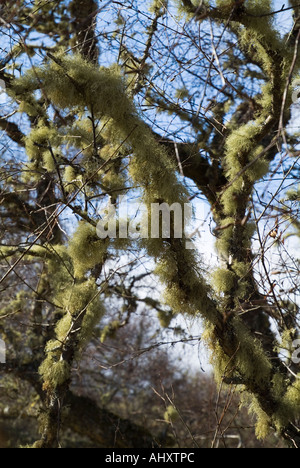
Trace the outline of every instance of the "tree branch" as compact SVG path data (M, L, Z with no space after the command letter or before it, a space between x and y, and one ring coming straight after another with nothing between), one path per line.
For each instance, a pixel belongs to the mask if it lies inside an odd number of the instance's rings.
M0 118L0 128L7 133L7 134L11 140L12 140L22 147L25 148L25 135L21 132L19 128L15 123L7 121L5 118Z
M71 406L71 409L63 424L79 435L86 436L94 443L103 448L156 448L162 446L173 446L174 442L170 437L163 438L154 436L144 427L140 426L129 420L120 417L104 408L98 407L94 401L86 397L81 397L69 392L65 400L66 405Z

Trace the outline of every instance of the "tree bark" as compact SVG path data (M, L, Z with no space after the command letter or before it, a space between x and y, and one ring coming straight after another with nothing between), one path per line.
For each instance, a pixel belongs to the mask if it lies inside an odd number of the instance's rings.
M99 447L104 448L157 448L161 446L165 446L173 447L174 441L169 437L162 438L153 436L146 428L142 427L127 419L121 418L115 414L103 408L98 407L90 398L79 396L69 392L65 401L66 405L70 407L70 411L63 424L78 434L87 437Z

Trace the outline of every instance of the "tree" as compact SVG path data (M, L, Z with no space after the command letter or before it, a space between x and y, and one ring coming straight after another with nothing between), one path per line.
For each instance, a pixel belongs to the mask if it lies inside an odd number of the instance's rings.
M51 448L58 446L62 409L67 404L76 362L96 334L102 339L127 326L143 304L149 312L156 311L163 326L169 327L174 317L182 315L201 322L205 331L201 339L207 343L218 383L235 386L257 415L257 436L264 439L273 429L293 447L300 447L299 417L300 399L299 373L293 352L298 336L299 300L298 296L299 264L292 240L299 238L299 192L296 181L299 177L299 155L296 132L289 124L296 115L292 105L299 68L298 48L300 37L297 1L289 1L289 7L278 9L268 0L197 2L190 1L110 2L106 4L84 1L2 2L3 54L0 76L9 98L0 121L3 132L1 182L1 242L2 290L1 333L9 349L6 370L31 383L43 402L42 435L34 447ZM114 238L100 238L96 228L110 199L110 213L118 214L120 195L140 198L149 213L148 226L151 233L153 203L167 206L208 203L220 262L212 273L196 251L186 248L187 237L176 237L173 215L169 235L125 237L124 221L118 221ZM294 25L283 34L275 20L293 11ZM156 278L164 289L164 301L150 292ZM118 309L118 319L107 322L107 305ZM152 435L140 433L150 446L153 442Z

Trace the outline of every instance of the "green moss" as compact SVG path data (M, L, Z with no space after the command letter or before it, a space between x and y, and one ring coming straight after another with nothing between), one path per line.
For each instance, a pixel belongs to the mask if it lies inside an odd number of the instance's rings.
M286 380L286 377L282 374L276 373L278 374L275 374L272 380L272 392L276 401L281 401L285 393L287 388L287 384L288 380Z
M113 138L110 143L118 144L125 139L127 144L132 148L133 152L129 168L131 176L134 182L147 188L145 195L150 203L156 198L161 198L168 203L187 201L186 190L177 178L174 164L162 146L157 143L151 132L138 116L131 99L126 93L125 84L117 67L105 68L99 68L85 61L79 56L69 56L65 55L58 57L43 68L27 72L25 78L16 83L16 90L22 93L25 87L29 90L37 89L42 85L48 96L59 109L71 109L78 108L83 110L93 108L93 112L96 118L101 119L107 117L111 119L107 125ZM28 137L28 150L30 155L36 158L41 156L34 143L37 137L40 142L48 141L50 136L42 125L38 134L34 133ZM94 136L90 132L90 123L86 121L86 125L76 123L76 127L81 126L81 130L83 142Z
M64 187L66 192L69 193L79 189L78 188L82 185L82 177L78 175L75 169L71 166L67 166L65 169L63 176L63 179L65 183Z
M72 326L77 324L79 338L77 341L83 345L89 338L92 335L94 328L98 324L104 313L104 308L100 300L98 288L92 279L86 280L76 284L69 279L56 294L55 298L60 304L66 312L58 323L55 330L57 340L62 343L67 338Z
M282 332L281 337L281 343L278 344L278 348L277 349L279 353L283 353L281 352L283 351L286 357L291 358L294 351L293 343L296 338L297 334L297 330L294 328L290 329L287 329Z
M285 427L292 421L297 420L300 416L300 374L298 374L297 379L294 383L289 386L285 394L281 399L279 409L276 414L274 418L276 427L279 432Z
M299 184L297 188L294 188L288 191L286 195L287 199L288 200L293 202L296 201L300 201L300 186Z
M158 14L166 8L167 8L168 2L168 0L153 0L149 9L150 12L153 13Z
M30 250L20 249L22 248L16 249L11 247L5 246L1 246L0 249L0 257L5 258L17 255L21 252L27 260L27 261L31 261L34 262L38 259L50 260L52 257L51 253L48 249L43 246L39 245L35 245L30 248Z
M45 389L52 389L66 382L70 377L70 363L63 358L63 351L73 338L76 332L76 347L74 347L74 358L90 338L104 313L104 308L100 300L98 288L93 280L87 280L78 284L68 285L64 285L64 293L58 295L66 311L62 318L57 324L55 330L55 339L50 340L47 344L46 349L47 357L40 367L39 372L43 379Z
M231 175L231 171L234 171L234 175L239 172L244 168L242 162L239 162L239 155L250 152L253 147L253 141L257 135L261 130L257 124L253 122L252 122L240 127L236 130L233 131L226 141L226 145L227 153L226 160L229 167L228 172L229 176Z
M233 231L235 223L235 219L233 217L229 217L227 218L226 218L220 222L220 231L219 237L216 242L216 247L218 252L227 258L228 254L231 240L233 235Z
M28 303L34 296L30 293L26 291L21 291L17 293L16 297L0 310L0 319L3 315L5 316L9 314L16 314L22 312L26 307Z
M54 290L57 301L62 305L66 289L74 282L73 269L73 264L67 250L67 247L63 245L55 245L57 246L52 246L50 251L51 255L48 260L47 265L49 276L51 279L52 286Z
M213 281L215 289L217 292L226 294L231 292L235 285L235 282L236 276L234 272L227 269L219 269L213 273Z
M57 324L55 329L57 340L59 340L59 342L64 342L67 336L70 331L73 321L72 316L68 311L63 317Z
M258 103L261 107L263 110L265 116L265 114L269 114L272 112L273 106L273 86L272 82L267 83L261 87L262 93L260 97L258 99Z
M64 137L64 141L70 146L74 146L82 151L82 153L85 157L81 161L82 166L87 170L95 171L96 167L90 169L91 162L95 163L95 147L100 148L103 143L103 139L101 133L101 129L99 125L96 125L93 129L93 122L89 119L83 114L82 118L78 118L71 127L72 128L68 127L65 133ZM99 158L98 163L99 165Z
M252 265L246 262L234 262L232 265L232 269L236 275L237 279L238 279L237 284L236 294L236 298L241 299L245 298L249 292L249 274L251 274L252 270Z
M214 367L215 376L218 383L222 383L225 376L231 378L237 375L245 384L251 382L251 386L255 385L256 388L264 388L265 382L269 381L271 376L272 365L262 349L261 343L252 337L248 329L237 316L232 321L233 332L237 345L234 355L230 357L225 354L217 336L215 328L211 323L207 323L202 339L207 343L212 352L212 356L211 361Z
M186 293L175 284L169 284L166 289L164 295L164 299L166 304L171 307L174 312L182 314L186 312L189 313L194 313L194 308L187 302Z
M175 97L179 100L185 100L189 99L190 95L190 94L187 88L178 88L175 93Z
M269 171L270 167L270 162L266 159L263 157L261 157L253 164L249 167L245 173L247 177L250 181L254 183L260 180L265 176L266 176ZM262 153L264 148L262 146L258 146L251 154L250 161L255 161L260 154Z
M253 338L244 324L236 317L232 322L234 332L238 345L234 356L230 357L225 354L217 336L215 328L212 324L207 323L202 338L211 350L211 362L214 368L215 377L218 384L224 385L224 379L232 380L236 377L246 384L238 387L241 393L241 401L257 419L256 426L256 434L259 439L265 439L269 434L274 421L263 411L259 402L255 396L247 391L248 386L247 383L251 382L250 387L260 388L264 388L266 382L270 381L272 366L269 360L265 355L260 343ZM277 382L277 389L280 382Z
M165 413L164 414L164 418L166 422L171 423L172 423L179 419L180 416L179 415L177 410L174 406L170 405L167 408Z
M100 339L101 343L103 343L109 338L114 339L116 336L117 331L120 329L121 323L117 320L112 322L103 328Z
M102 318L105 314L105 309L99 297L94 295L91 299L86 311L82 324L82 326L79 337L80 345L81 350L85 344L89 342L92 337L96 327L98 326Z
M255 429L256 435L259 440L265 440L269 436L271 429L272 425L272 421L268 415L262 410L257 398L249 394L249 398L247 404L248 409L250 414L253 414L256 418L256 424Z
M170 254L172 253L169 253L163 257L158 263L157 268L156 266L155 272L161 279L164 283L172 282L176 277L178 274L178 265L175 258Z
M102 177L102 182L104 186L105 186L108 193L113 193L114 197L116 197L116 198L124 193L125 180L123 175L116 172L115 172L113 167L108 171L107 171L105 175Z
M31 117L38 117L39 115L39 108L37 104L35 103L33 98L29 97L27 101L22 101L19 107L19 112L24 113Z
M224 352L217 337L215 328L212 323L207 322L205 325L205 329L202 335L202 340L206 345L210 351L210 363L212 364L214 371L214 376L216 381L219 385L223 383L225 377L232 377L233 367L230 366L230 359Z
M300 415L300 374L298 374L297 379L298 379L296 382L289 386L289 387L284 398L284 402L290 410L290 420L294 418L298 419Z
M239 262L235 261L232 265L232 269L239 278L244 278L248 276L250 271L252 270L252 265L247 263L248 262Z
M110 142L114 147L122 143L129 155L129 173L134 185L142 187L143 199L147 206L160 200L170 204L187 202L187 191L176 175L176 167L163 147L156 140L149 129L140 118L126 89L126 85L117 67L99 68L85 61L79 56L62 55L43 67L27 73L26 78L18 83L16 89L26 89L28 93L42 86L49 98L58 109L70 109L82 116L93 111L95 118L106 123L106 131L111 137ZM102 263L107 251L107 244L98 238L94 227L86 223L81 223L70 241L66 256L68 266L57 273L64 281L57 295L66 313L56 329L57 337L64 339L73 320L83 317L82 327L78 333L80 346L91 336L103 313L103 307L99 299L97 288L92 280L78 282L97 264ZM199 269L200 262L191 251L186 250L184 240L166 241L162 239L144 240L143 245L158 261L157 273L166 287L165 299L174 312L184 312L194 316L199 314L214 327L216 320L216 306L211 298L212 294L202 278ZM236 337L239 347L234 358L226 356L216 337L216 333L211 332L211 346L213 350L215 366L220 376L227 372L237 372L256 385L262 385L262 381L270 379L270 365L260 346L239 322L233 322L233 333ZM244 159L255 155L254 141L258 131L258 122L233 132L227 143L226 154L228 176L231 181L244 166ZM45 379L56 383L65 380L68 372L61 364L54 351L50 351L50 355L40 371ZM231 291L236 273L224 270L218 279L220 291ZM28 137L29 152L37 159L41 157L33 143L38 136L40 142L49 140L49 135L41 125L39 134ZM238 196L246 180L238 180L232 187L234 197L233 205L228 204L229 219L234 219L238 202ZM82 136L79 145L85 145L91 140L89 121L81 125ZM231 227L221 233L224 251L228 248L233 231ZM92 160L92 156L88 149L84 154L86 170ZM249 242L250 234L246 232L244 243ZM106 147L106 156L102 155L105 161L109 158ZM76 280L69 274L75 272ZM106 175L99 172L99 179ZM53 146L57 136L53 134ZM76 123L76 134L80 125ZM120 325L115 323L114 330ZM113 174L118 175L117 169ZM104 336L108 333L106 328Z
M74 266L74 272L76 277L81 278L90 270L94 268L97 264L102 264L107 251L108 242L105 240L99 239L96 232L96 228L85 222L80 222L76 232L74 234L69 243L68 253L72 259Z
M84 280L80 282L73 284L69 282L64 292L63 299L63 304L64 308L71 316L75 316L82 311L85 310L91 300L97 293L97 287L92 279Z
M173 311L159 311L158 313L158 317L160 324L162 328L168 328L170 325L175 316Z
M42 377L44 382L44 388L55 388L64 384L70 377L70 366L66 361L62 360L56 362L51 352L41 365L39 369L39 373Z
M240 348L237 354L236 359L237 367L241 375L246 377L248 381L256 382L257 386L264 386L266 381L270 380L272 367L271 363L264 351L260 342L252 337L249 330L241 320L236 317L233 322L235 335L240 344Z
M65 181L71 184L74 182L75 182L77 174L75 170L72 166L67 166L64 173L64 177Z
M259 120L257 123L252 122L233 131L226 141L226 158L227 176L231 184L226 190L222 196L222 203L224 207L224 214L228 216L233 215L236 211L240 202L240 196L249 184L253 184L259 180L268 173L269 167L268 160L261 158L255 161L264 148L260 146L256 146L255 138L261 131L261 125ZM253 161L252 165L249 164Z
M241 46L248 50L250 49L251 55L254 55L254 59L261 64L262 67L267 76L272 77L274 66L273 61L268 52L269 52L270 42L273 42L273 47L280 47L280 43L277 39L277 33L270 29L268 31L268 25L265 31L266 34L260 32L259 30L262 26L262 22L256 31L251 27L241 28L240 27L239 34ZM250 21L252 24L253 26L253 21Z
M56 129L45 126L41 120L37 127L34 128L27 136L25 140L26 148L27 153L29 157L35 160L40 158L44 153L49 152L48 147L50 146L55 147L60 144L61 141L57 132Z

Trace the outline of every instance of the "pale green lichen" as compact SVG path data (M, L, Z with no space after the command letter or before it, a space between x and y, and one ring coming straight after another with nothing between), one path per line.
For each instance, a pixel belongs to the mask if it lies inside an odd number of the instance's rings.
M64 183L65 181L64 187L64 191L65 189L66 193L70 193L74 191L78 191L79 187L82 186L82 178L72 166L67 166L64 171L63 175Z
M215 328L211 322L205 323L205 328L201 338L211 352L210 355L210 362L213 366L215 379L218 384L222 384L225 377L232 377L233 367L229 366L231 362L229 357L225 354L223 349L217 337Z
M293 353L295 349L294 348L293 344L297 336L297 330L294 328L290 329L287 329L283 331L280 338L281 338L281 343L278 343L277 349L278 353L282 353L284 354L286 358L291 359Z
M64 294L59 293L59 297L66 312L58 322L55 328L55 339L48 341L45 350L48 356L41 365L39 371L40 374L43 379L45 389L52 389L64 384L70 377L70 367L71 363L65 358L63 353L70 343L76 333L76 348L72 349L71 358L72 363L72 355L75 357L80 350L90 339L96 327L104 314L104 307L99 297L100 293L94 281L90 280L85 280L80 283L71 285L70 283L64 287Z
M96 328L99 325L102 318L105 314L105 308L98 295L92 297L86 311L82 324L81 330L79 335L80 349L91 339Z
M231 292L235 285L236 276L234 272L227 269L217 269L213 274L213 283L216 291L220 293L224 293L226 294Z
M246 392L243 396L243 403L248 409L249 413L256 417L256 422L255 429L256 435L259 440L265 440L269 435L271 431L272 425L272 421L270 417L263 411L256 397Z
M180 418L178 411L173 405L169 405L166 409L166 411L164 414L164 420L169 423L173 423Z
M104 343L108 338L113 339L116 337L116 334L119 329L120 329L121 325L120 321L118 320L114 320L116 321L113 321L104 327L101 333L100 339L101 343Z
M151 190L151 197L159 196L169 203L182 201L186 191L177 179L173 164L163 147L157 143L150 131L137 114L132 101L126 93L125 84L117 67L105 68L99 68L87 62L80 56L63 56L52 62L46 67L27 72L26 77L16 83L16 90L26 87L32 90L40 87L42 83L46 90L49 97L56 106L61 109L78 107L85 109L93 108L94 115L99 119L107 117L114 119L110 122L111 132L114 136L114 141L121 141L125 139L134 151L134 156L131 160L130 169L131 176L135 181ZM159 183L164 178L164 184Z
M41 365L39 369L39 373L43 379L44 383L44 388L55 388L59 386L64 384L70 377L70 366L66 361L62 360L56 361L52 353L49 353L48 356Z
M63 343L68 335L69 331L70 332L73 321L72 316L68 311L63 317L57 324L55 330L56 336L60 343Z
M243 299L242 300L246 297L249 292L249 275L251 275L252 271L252 265L246 262L238 262L234 261L232 265L232 270L236 275L237 279L238 277L237 283L237 287L235 295L238 299L238 303L239 303L239 299Z
M248 186L253 184L266 175L269 169L269 162L263 157L258 157L262 153L263 147L257 146L256 137L261 134L262 124L261 118L255 122L253 121L232 131L226 141L226 159L227 175L228 179L231 183L222 196L222 202L224 209L224 214L228 216L233 216L237 210L240 202L240 194L243 194L245 190L249 190Z
M174 311L159 311L158 313L158 317L160 324L162 328L168 328L170 325L175 316Z
M233 231L235 223L235 219L232 217L228 217L223 220L220 221L219 232L219 236L216 242L216 246L218 253L219 253L225 257L229 256L228 255L230 243L232 239L233 235Z
M289 385L286 392L283 397L279 401L279 408L274 418L275 420L276 427L279 432L288 425L290 421L297 420L300 416L300 374L298 374L297 379L294 383Z
M40 165L46 169L50 172L55 171L56 167L58 149L57 151L57 147L61 144L61 139L58 134L56 129L45 125L41 120L37 126L26 136L25 141L25 145L27 154L31 160L31 162L34 162L36 167Z
M103 263L107 250L108 244L107 240L100 239L97 235L95 227L85 222L80 222L76 231L73 235L69 243L68 253L72 259L74 267L74 272L76 277L81 278L90 270L94 268L97 265Z
M278 373L276 373L273 378L272 381L272 393L274 397L275 401L281 401L287 389L288 381L287 377L282 374Z
M177 89L175 93L175 97L179 100L185 100L189 99L190 95L189 90L186 88L185 87Z
M264 386L266 382L270 380L272 365L264 351L260 342L251 336L250 332L246 325L236 316L233 321L235 336L240 346L236 356L236 360L237 368L242 376L245 376L247 381L255 382L259 386Z
M231 357L225 354L223 347L221 345L214 326L209 322L202 337L212 351L212 363L214 367L215 375L217 382L221 383L225 377L233 378L237 374L243 383L251 382L251 386L254 382L257 388L262 388L265 384L265 382L270 380L272 366L262 347L261 343L252 336L244 323L236 316L232 321L233 332L236 342L236 347L235 351Z
M168 4L168 0L152 0L149 10L150 12L155 14L159 14L165 10L167 8Z

